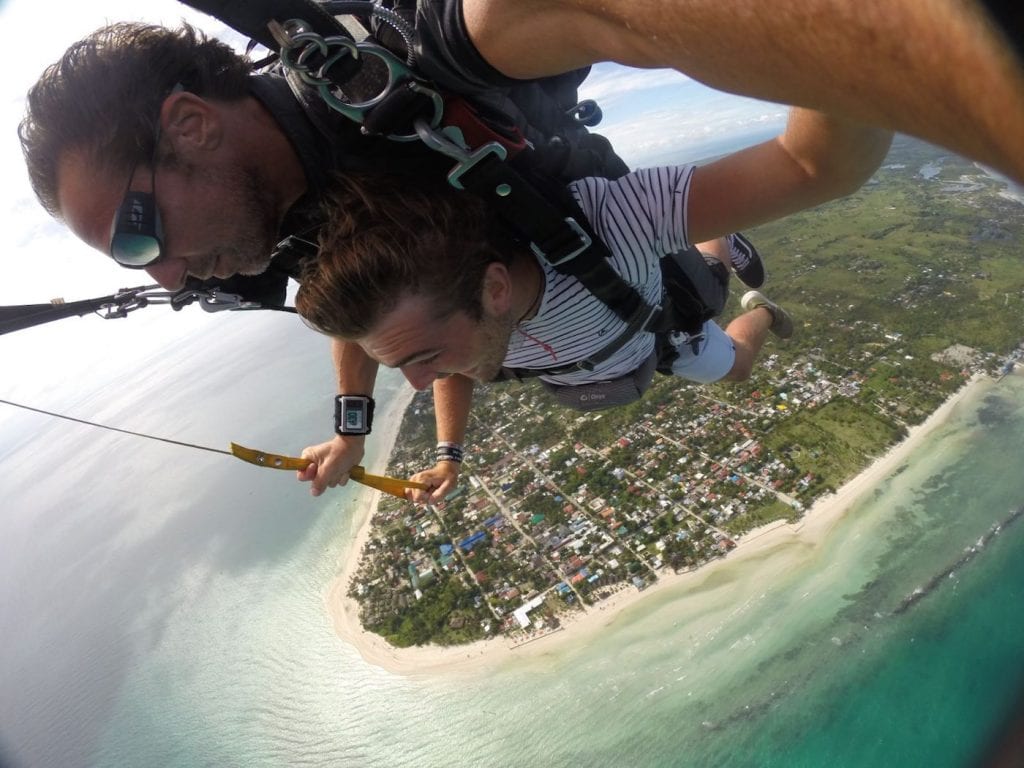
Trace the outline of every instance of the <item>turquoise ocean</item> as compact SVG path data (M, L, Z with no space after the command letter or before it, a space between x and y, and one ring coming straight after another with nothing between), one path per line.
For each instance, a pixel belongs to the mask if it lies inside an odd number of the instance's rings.
M288 474L254 468L225 457L8 410L0 411L2 516L0 707L0 765L30 768L93 766L794 766L974 766L1024 692L1024 520L992 530L1024 505L1024 376L980 385L895 473L861 499L816 548L762 551L757 562L730 564L634 603L602 631L548 652L517 657L482 675L400 677L368 664L334 633L325 603L327 589L352 549L358 488L346 488L313 500ZM218 448L231 440L278 452L296 451L319 434L330 407L331 376L324 342L288 318L217 318L220 346L179 341L151 358L111 365L98 385L56 402L65 412ZM237 341L256 329L274 366L254 362ZM386 404L402 382L383 379L378 400ZM365 463L379 469L385 459L375 447Z

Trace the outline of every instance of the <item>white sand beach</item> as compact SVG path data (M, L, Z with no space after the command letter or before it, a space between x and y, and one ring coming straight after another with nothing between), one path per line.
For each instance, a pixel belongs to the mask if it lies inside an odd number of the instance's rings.
M779 521L748 532L728 556L690 572L675 574L669 569L660 570L658 581L641 592L629 586L595 605L566 615L559 630L525 643L516 644L504 637L448 648L434 646L396 649L379 636L363 629L359 622L357 601L347 595L348 584L357 568L360 555L347 556L325 599L336 631L344 641L353 645L367 662L399 675L418 676L477 674L519 657L552 653L583 642L594 633L614 623L624 609L657 594L671 593L687 599L687 614L699 615L721 599L718 593L700 588L711 575L728 571L732 590L761 590L777 573L790 572L807 560L809 552L821 546L837 523L862 495L871 491L893 473L936 427L944 423L960 401L987 376L977 375L963 386L921 424L910 429L907 436L838 491L818 500L795 525ZM356 513L360 525L351 553L361 553L370 533L370 519L377 503L378 492L363 495ZM393 434L384 435L391 446L397 434L399 418L394 420Z

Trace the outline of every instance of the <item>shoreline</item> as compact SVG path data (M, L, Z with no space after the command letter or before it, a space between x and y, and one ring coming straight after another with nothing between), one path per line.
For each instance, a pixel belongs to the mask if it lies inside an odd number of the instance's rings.
M563 617L560 629L516 642L502 635L462 646L397 648L360 626L358 602L346 594L348 584L357 567L370 532L370 521L380 493L376 491L361 496L358 505L358 531L350 550L326 595L327 606L335 631L343 641L353 646L366 662L394 674L409 677L430 677L455 674L475 675L517 658L531 658L584 644L598 631L615 623L626 609L651 595L672 590L693 603L689 608L698 613L719 604L713 589L702 593L701 586L714 574L728 570L741 581L762 581L771 576L760 572L770 568L772 573L791 570L821 545L853 504L892 474L934 429L942 425L959 403L983 381L993 381L985 374L975 374L920 424L909 428L907 436L832 494L819 498L795 524L779 520L751 530L737 540L737 547L725 557L677 574L662 568L657 581L641 592L629 585L583 612L577 610ZM389 452L399 431L400 420L387 434Z

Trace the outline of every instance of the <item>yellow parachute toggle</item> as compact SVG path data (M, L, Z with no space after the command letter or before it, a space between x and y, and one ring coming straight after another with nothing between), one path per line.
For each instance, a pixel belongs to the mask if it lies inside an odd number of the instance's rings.
M231 454L242 460L259 466L288 470L302 470L308 467L312 462L306 459L268 453L231 443ZM352 480L400 498L405 498L405 489L429 489L428 484L384 476L368 474L363 467L357 465L350 469L349 476Z

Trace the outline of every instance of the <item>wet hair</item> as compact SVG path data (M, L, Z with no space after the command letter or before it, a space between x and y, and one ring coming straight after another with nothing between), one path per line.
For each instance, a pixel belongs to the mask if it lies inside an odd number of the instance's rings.
M63 154L69 150L86 150L99 167L127 175L133 166L152 157L159 111L164 99L178 85L199 96L229 101L246 97L251 63L228 46L185 24L174 30L140 23L117 23L103 27L71 46L57 62L49 66L28 92L26 114L18 129L32 187L45 209L59 218L57 166Z
M489 263L510 263L513 246L497 247L493 217L482 201L468 192L457 192L442 181L409 183L408 179L390 176L349 174L338 178L328 199L325 226L320 235L320 255L306 264L295 303L297 311L313 328L332 336L352 340L362 338L406 295L424 296L433 302L439 320L461 309L475 319L481 319L483 279Z

